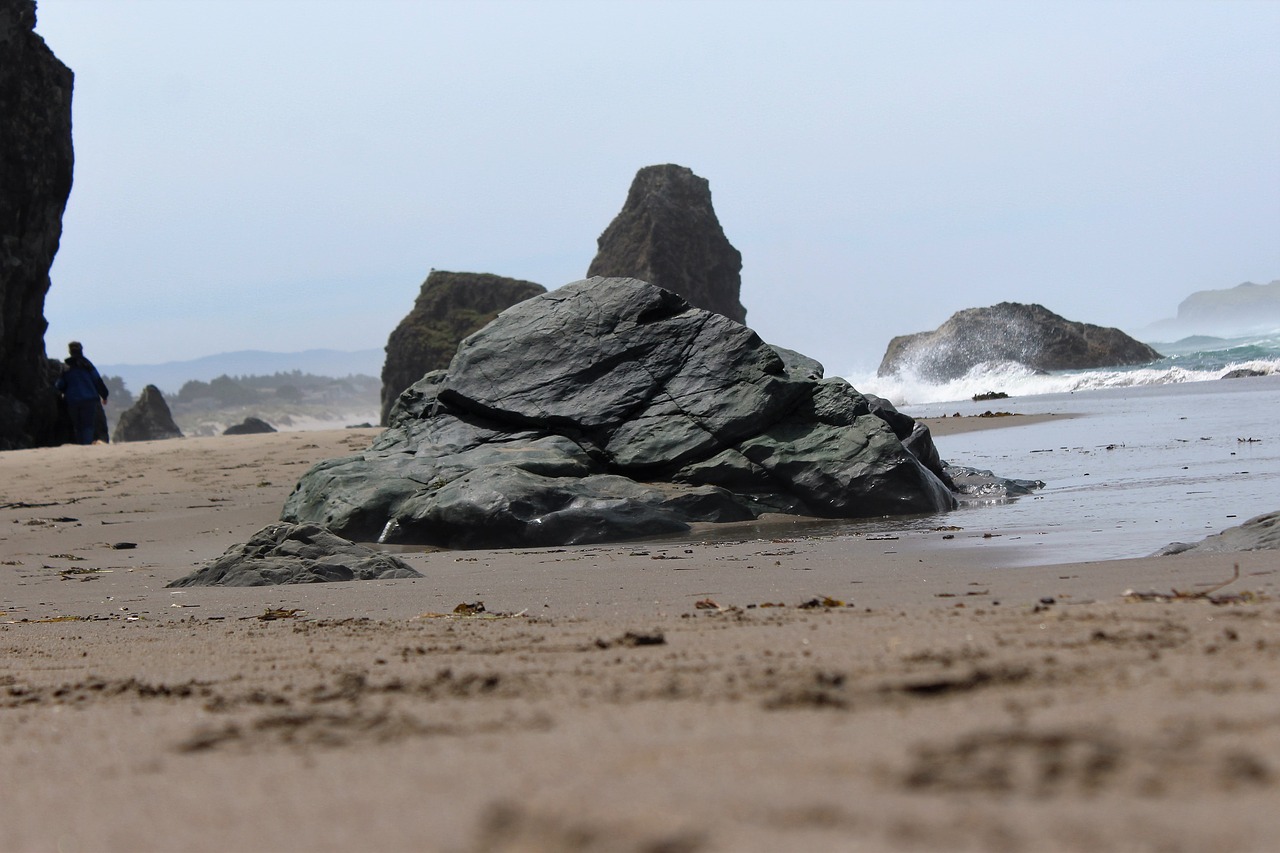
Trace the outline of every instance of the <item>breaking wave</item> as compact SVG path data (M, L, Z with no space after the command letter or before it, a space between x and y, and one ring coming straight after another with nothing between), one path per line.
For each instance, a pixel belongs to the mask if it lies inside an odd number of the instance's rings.
M977 365L963 377L942 383L930 382L909 373L886 377L852 374L845 376L858 390L883 397L900 406L966 400L978 395L996 392L1015 397L1104 389L1217 380L1234 370L1251 371L1269 375L1280 373L1280 333L1233 339L1199 337L1168 343L1152 343L1154 349L1168 355L1157 361L1137 366L1043 373L1014 362L990 362Z

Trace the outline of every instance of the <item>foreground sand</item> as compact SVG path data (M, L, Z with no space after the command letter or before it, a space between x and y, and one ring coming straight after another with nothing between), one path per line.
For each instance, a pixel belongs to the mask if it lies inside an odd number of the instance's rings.
M375 431L348 430L0 453L0 851L251 850L1275 850L1280 839L1280 566L1274 553L1019 568L978 529L822 538L801 524L750 525L688 541L551 549L403 554L423 580L244 589L167 590L163 587L273 520L293 484L309 463L365 446ZM1242 579L1218 593L1254 593L1237 599L1126 600L1126 589L1195 592L1230 577L1238 563ZM934 431L1007 425L1012 419L948 419ZM455 605L479 601L487 613L453 617Z

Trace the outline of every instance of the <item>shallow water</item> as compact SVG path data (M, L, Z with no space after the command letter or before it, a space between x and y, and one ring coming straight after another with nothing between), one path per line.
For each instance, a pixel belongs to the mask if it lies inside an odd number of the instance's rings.
M887 552L906 544L947 550L982 549L994 568L1148 556L1172 541L1196 541L1262 513L1280 509L1280 429L1274 420L1280 409L1280 375L1257 378L1146 386L1020 397L994 401L937 403L901 409L915 417L974 415L990 410L1030 414L1053 413L1073 416L1044 422L937 437L940 455L949 462L992 470L1001 476L1045 481L1045 488L1020 498L965 505L952 512L934 515L851 520L768 518L754 523L698 526L699 541L825 537L853 537L883 542ZM649 541L688 541L688 535Z
M1280 509L1280 375L1257 378L1145 386L1025 397L977 403L966 401L903 408L915 417L978 413L990 408L1028 414L1067 413L1078 416L1035 424L937 438L940 454L949 462L991 469L1004 476L1045 480L1046 487L1034 495L999 504L968 506L942 517L950 524L1000 534L981 541L981 547L1002 551L998 562L1026 565L1145 556L1174 541L1195 541L1261 513Z

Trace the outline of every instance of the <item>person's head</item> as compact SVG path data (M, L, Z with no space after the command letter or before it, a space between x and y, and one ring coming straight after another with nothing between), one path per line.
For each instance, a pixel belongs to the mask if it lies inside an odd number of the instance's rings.
M78 357L83 355L83 347L81 343L77 341L73 341L69 343L68 347L70 355L74 357Z

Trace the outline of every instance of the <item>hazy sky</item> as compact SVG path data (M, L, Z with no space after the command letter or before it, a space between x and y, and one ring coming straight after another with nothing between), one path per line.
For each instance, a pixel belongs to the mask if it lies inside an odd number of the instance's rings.
M1173 313L1191 291L1280 279L1280 2L802 2L614 2L361 0L39 0L37 32L76 74L74 105L75 179L46 309L50 355L75 336L99 363L162 362L239 349L378 348L409 309L429 269L489 272L556 286L582 278L638 167L677 162L709 180L720 223L744 258L742 298L750 325L771 342L809 353L836 375L874 369L892 335L934 328L958 309L1009 300L1040 303L1070 318L1133 330Z

